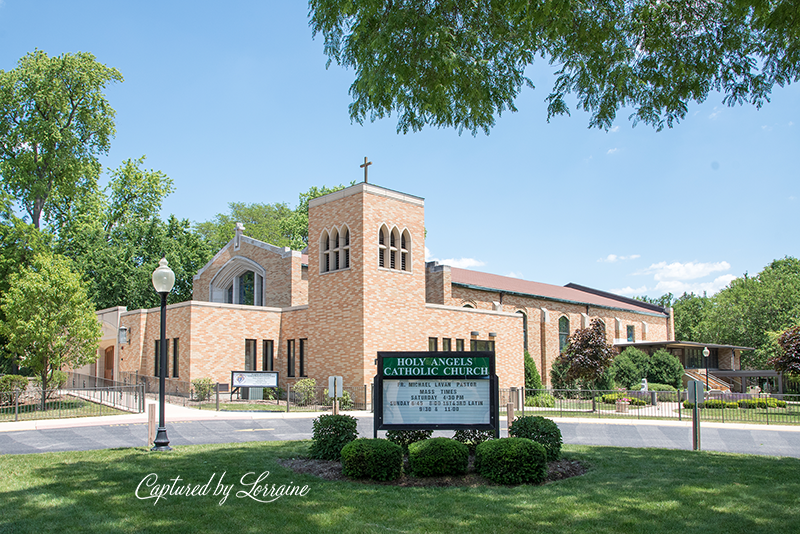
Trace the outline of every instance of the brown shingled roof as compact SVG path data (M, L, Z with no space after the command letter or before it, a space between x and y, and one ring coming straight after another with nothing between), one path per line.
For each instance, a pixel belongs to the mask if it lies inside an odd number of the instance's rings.
M557 300L632 311L652 314L658 312L644 304L640 305L625 297L619 297L599 291L590 292L568 287L558 286L458 268L450 267L452 284L461 285L490 290L509 292Z

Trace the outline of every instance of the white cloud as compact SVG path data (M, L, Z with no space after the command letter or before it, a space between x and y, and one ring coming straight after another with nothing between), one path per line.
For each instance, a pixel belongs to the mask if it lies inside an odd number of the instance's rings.
M618 150L618 148L612 148L607 151L607 155L611 155L617 152Z
M523 278L523 274L520 272L514 272L512 271L505 275L512 278L521 279Z
M619 131L619 126L613 126L609 131L613 133L615 133Z
M639 288L633 288L629 286L624 288L612 289L611 288L610 292L616 294L626 296L634 296L643 295L647 293L647 286L642 286Z
M425 247L425 261L435 261L443 265L447 265L458 268L467 268L484 266L485 262L473 258L443 259L434 258L427 247Z
M675 262L668 264L665 262L656 263L645 269L634 274L642 275L653 274L656 281L688 280L693 280L698 279L719 271L726 271L730 269L730 264L724 260L720 262L706 263L697 263L691 262L685 263Z
M709 119L715 120L720 113L722 113L723 110L718 108L716 105L713 109L712 113L709 115Z
M705 282L693 282L689 283L678 280L669 280L659 281L654 290L654 294L662 294L670 292L674 295L680 295L684 293L694 293L700 295L704 293L711 295L721 290L731 283L737 277L731 274L727 274L717 277L713 281Z
M620 256L613 254L609 254L606 258L602 258L596 261L601 262L613 263L619 261L631 260L640 258L641 255L635 254L628 256Z

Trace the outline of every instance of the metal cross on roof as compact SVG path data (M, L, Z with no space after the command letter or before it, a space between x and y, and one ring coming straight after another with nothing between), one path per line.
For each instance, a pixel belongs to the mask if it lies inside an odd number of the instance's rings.
M359 166L364 169L364 182L367 183L368 181L368 166L372 164L372 162L368 161L368 159L365 155L364 159L364 163Z

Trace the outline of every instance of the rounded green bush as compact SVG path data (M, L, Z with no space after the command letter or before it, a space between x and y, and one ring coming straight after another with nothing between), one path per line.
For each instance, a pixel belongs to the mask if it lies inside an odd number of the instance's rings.
M337 415L327 414L313 420L313 432L312 437L313 441L310 451L311 458L330 460L339 460L342 449L345 445L358 437L357 428L358 420L354 417L347 415Z
M476 448L475 468L478 473L487 478L498 483L505 484L540 483L547 477L547 453L543 445L526 438L512 437L483 442Z
M547 457L548 461L554 461L559 459L562 445L562 435L556 423L549 419L539 416L527 416L518 418L512 422L509 432L509 437L526 438L543 445L547 453Z
M426 477L431 476L465 474L468 468L469 450L466 445L450 438L440 437L417 442L409 445L409 464L412 471L416 476Z
M344 446L341 452L341 458L344 475L353 478L368 478L373 480L382 481L394 480L400 476L403 462L403 452L400 446L384 439L375 439L362 438L352 441Z

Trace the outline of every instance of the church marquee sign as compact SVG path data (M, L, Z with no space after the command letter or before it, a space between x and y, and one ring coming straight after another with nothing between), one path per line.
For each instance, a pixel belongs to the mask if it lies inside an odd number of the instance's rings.
M379 430L460 429L499 430L498 382L495 372L495 352L477 351L473 352L378 352L378 372L375 379L375 412L374 435Z

